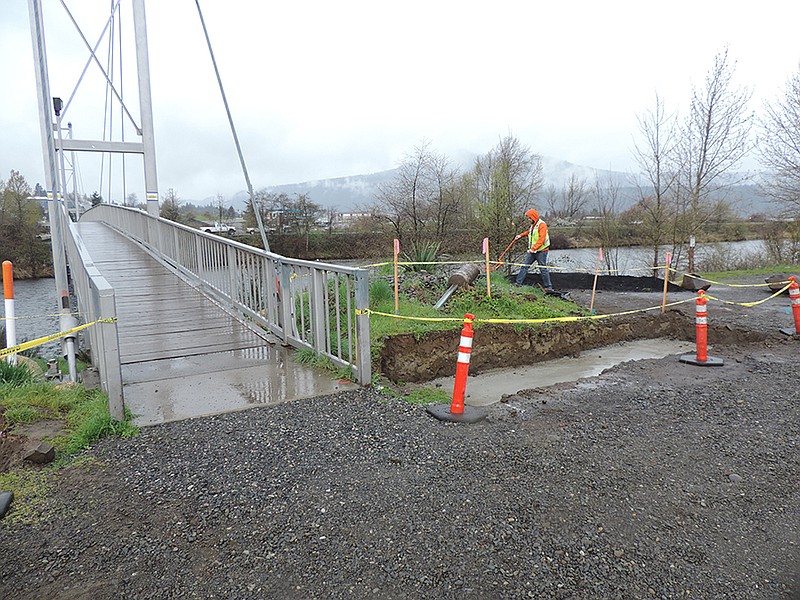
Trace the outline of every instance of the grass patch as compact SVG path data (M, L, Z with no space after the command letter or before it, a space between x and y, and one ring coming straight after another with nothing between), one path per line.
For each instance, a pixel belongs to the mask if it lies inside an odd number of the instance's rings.
M132 416L128 413L123 421L114 421L109 414L107 397L99 390L87 390L82 385L70 384L55 385L39 382L30 382L19 385L8 383L0 383L0 409L4 409L4 414L8 425L27 424L46 419L65 421L67 433L52 442L62 453L71 454L80 451L105 436L114 435L121 437L131 437L139 431L131 422Z
M438 388L423 387L403 396L403 399L410 404L417 405L425 405L435 403L444 403L449 404L451 401L451 397L445 390Z
M0 384L23 385L21 384L32 382L34 377L30 370L23 364L13 365L9 363L4 359L0 359Z
M793 265L785 264L761 268L742 270L735 270L704 273L702 277L706 279L717 280L722 281L735 279L744 275L763 275L767 276L775 274L784 273L793 274L797 273L800 268L798 265Z
M538 288L530 287L517 288L511 285L502 274L494 273L492 277L492 298L486 295L485 282L477 281L469 290L457 290L441 310L434 309L435 302L421 302L413 297L409 297L409 293L419 291L410 284L400 291L398 312L401 318L373 314L370 321L372 343L377 345L385 337L407 333L420 337L427 332L462 328L464 314L474 314L478 321L490 319L529 320L588 314L587 310L560 298L546 295ZM391 288L389 283L384 280L376 280L371 287L370 306L371 310L391 315L395 313L393 292L387 293ZM474 327L480 327L483 323L477 322ZM531 326L523 323L522 327Z
M111 435L126 438L138 434L138 428L132 425L132 416L128 410L124 421L116 421L111 418L108 409L108 398L99 390L89 390L78 384L54 384L32 381L19 384L5 382L0 384L0 411L4 415L7 426L19 425L34 423L43 419L64 421L66 432L48 441L57 448L59 459L44 468L19 468L0 475L0 489L13 490L15 496L12 509L4 519L7 523L30 522L39 511L39 505L47 497L54 485L52 476L54 472L66 466L77 464L83 460L73 456L100 439Z

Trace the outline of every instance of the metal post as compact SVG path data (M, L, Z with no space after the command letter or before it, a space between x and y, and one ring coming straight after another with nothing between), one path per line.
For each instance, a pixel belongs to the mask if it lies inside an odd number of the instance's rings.
M365 386L371 383L370 324L368 311L369 305L369 288L368 271L360 270L354 274L355 294L355 309L356 313L355 322L356 342L357 380L359 384Z
M158 190L153 122L149 70L149 63L144 0L132 0L133 16L137 63L140 108L142 124L140 133L143 142L144 156L145 185L147 213L155 217L159 216Z
M311 294L311 300L313 325L314 346L317 353L325 353L327 349L326 313L327 309L325 304L323 295L324 287L324 281L323 272L315 267L312 271Z
M109 414L114 420L121 421L125 418L124 409L123 384L119 351L118 331L116 322L97 324L100 328L100 335L103 357L103 367L100 372L105 376L106 391L109 401ZM116 318L115 294L113 288L98 290L100 313L100 318Z
M75 216L75 221L78 222L80 215L80 209L78 197L76 163L75 153L74 150L71 154L73 193ZM72 123L68 122L67 126L68 130L68 136L71 141L73 138L73 132Z
M51 100L46 55L44 25L40 0L29 0L29 11L38 95L40 130L43 152L45 174L49 189L48 194L48 213L51 231L51 247L53 258L55 280L58 294L68 289L65 252L61 235L60 222L54 202L58 202L60 186L58 180L58 171L56 165L56 153L53 136L53 125L50 112Z

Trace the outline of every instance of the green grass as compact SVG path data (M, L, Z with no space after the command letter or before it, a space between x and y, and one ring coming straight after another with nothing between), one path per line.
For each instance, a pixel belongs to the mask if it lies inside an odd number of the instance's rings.
M132 425L132 416L128 410L124 421L116 421L111 418L108 409L108 398L99 390L88 390L80 384L55 384L32 381L17 383L7 381L0 383L0 411L4 414L6 425L14 433L14 426L20 426L42 420L64 421L65 432L48 441L57 449L57 461L43 469L19 468L0 474L0 489L14 491L15 498L11 510L4 520L8 524L29 522L39 512L37 508L53 489L53 471L75 464L81 460L74 455L100 439L112 435L124 438L135 436L139 429Z
M5 359L0 359L0 383L19 385L33 381L34 377L28 368L22 364L16 365L9 364Z
M701 276L706 279L717 280L721 281L734 279L746 275L764 275L768 276L774 274L781 273L796 274L800 270L800 266L785 264L783 265L778 265L762 268L742 270L714 272L705 273Z
M445 390L438 388L424 387L406 394L403 398L408 403L416 405L425 405L435 403L445 403L449 404L451 401L451 397Z
M110 417L107 397L99 390L86 390L82 385L56 385L40 382L30 382L19 385L10 383L0 383L0 408L4 409L6 424L10 426L33 423L40 420L59 420L65 423L66 433L51 442L64 454L72 454L86 448L94 442L108 435L116 435L122 437L131 437L139 431L131 423L131 414L127 415L125 420L117 422Z
M478 280L471 290L457 290L440 311L435 310L434 304L424 304L400 294L398 315L405 318L372 314L370 319L371 337L374 345L389 336L410 333L418 337L432 331L459 329L463 326L463 316L468 313L476 316L475 328L483 326L480 320L493 319L524 320L554 318L572 315L585 315L589 312L575 304L555 297L545 295L540 289L530 286L519 288L512 286L502 274L493 273L492 278L492 298L487 297L485 283ZM395 315L394 296L389 283L384 280L376 280L370 287L370 310ZM523 327L534 325L519 324ZM415 318L432 320L415 320Z

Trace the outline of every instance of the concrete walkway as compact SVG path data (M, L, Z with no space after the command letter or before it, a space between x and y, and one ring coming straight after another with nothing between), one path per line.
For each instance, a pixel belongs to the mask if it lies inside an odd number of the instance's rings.
M350 383L340 383L332 379L329 373L296 364L291 357L292 350L270 342L274 338L266 332L244 325L217 304L165 268L136 244L101 223L85 222L78 225L80 233L98 269L115 289L125 405L136 415L135 424L149 425L317 396L357 387Z

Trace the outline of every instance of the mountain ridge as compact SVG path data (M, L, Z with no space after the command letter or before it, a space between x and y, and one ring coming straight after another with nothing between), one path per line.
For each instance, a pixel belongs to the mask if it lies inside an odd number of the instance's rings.
M353 175L262 187L267 193L284 193L290 196L303 194L308 196L310 200L326 209L334 209L339 212L355 212L372 204L379 186L392 180L398 172L397 168L367 174ZM590 186L598 179L602 182L609 181L619 187L620 211L627 208L638 199L639 190L634 183L636 177L633 173L596 168L572 163L558 158L542 156L544 187L563 188L573 176L584 181ZM738 185L733 188L732 198L736 212L743 216L761 212L770 213L771 206L756 185ZM248 192L243 190L233 195L228 203L240 212L246 207ZM214 198L205 199L213 204Z

